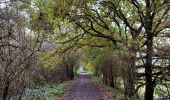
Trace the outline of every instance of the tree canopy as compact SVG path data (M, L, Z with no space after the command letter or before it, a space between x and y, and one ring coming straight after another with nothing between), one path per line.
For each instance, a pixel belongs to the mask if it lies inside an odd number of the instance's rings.
M103 83L114 88L119 87L124 91L125 97L138 98L141 94L140 89L145 89L143 93L145 100L153 100L155 95L161 91L159 87L163 86L167 88L162 90L164 91L169 91L170 70L170 41L170 2L167 0L8 0L10 1L3 0L0 4L0 16L0 70L2 68L0 82L2 90L2 99L5 100L15 94L19 94L23 90L30 85L39 84L36 79L41 80L42 84L53 82L57 80L59 82L69 79L73 79L76 74L76 71L81 64L87 66L87 70L94 72L97 77L102 77ZM162 98L170 98L169 92L167 92ZM60 74L57 78L53 78L56 74ZM17 88L16 91L12 90L13 86ZM21 88L16 84L22 84ZM20 76L26 76L23 78Z

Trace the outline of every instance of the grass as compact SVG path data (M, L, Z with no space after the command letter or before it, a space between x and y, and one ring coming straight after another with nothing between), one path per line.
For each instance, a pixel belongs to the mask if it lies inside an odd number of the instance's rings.
M64 91L67 91L69 87L73 82L74 81L69 81L64 83L58 84L54 84L48 85L50 84L45 85L45 86L32 89L26 89L26 90L21 100L59 100L56 98L58 98L64 93L66 92Z
M102 81L102 77L96 77L95 75L91 74L90 74L94 81L99 84L103 86L104 87L106 91L112 92L116 97L116 100L120 100L124 99L125 95L124 96L124 91L119 89L120 88L114 88L104 85ZM169 99L168 96L168 91L166 87L162 85L157 85L155 89L154 96L155 100L168 100ZM141 87L139 90L139 92L138 92L141 99L144 95L145 89L145 87ZM127 100L139 100L135 98L137 97L133 97L131 98L127 98Z
M121 90L117 88L113 88L109 86L103 84L102 79L102 77L96 77L95 75L91 75L93 80L96 82L94 83L97 83L100 87L104 88L104 90L111 93L115 96L116 96L116 99L114 100L120 100L124 98L124 92Z
M124 100L125 99L124 90L122 90L118 88L117 87L113 88L104 84L103 85L102 78L103 77L98 77L94 75L91 75L94 81L98 84L99 84L99 86L103 87L105 91L107 91L109 93L113 94L116 98L113 100ZM139 100L137 99L135 98L137 97L130 97L132 98L126 97L126 100Z
M44 94L44 99L47 100L52 100L54 97L59 95L60 94L64 93L65 87L66 89L65 84L58 84L60 85L52 86L49 88L47 90Z

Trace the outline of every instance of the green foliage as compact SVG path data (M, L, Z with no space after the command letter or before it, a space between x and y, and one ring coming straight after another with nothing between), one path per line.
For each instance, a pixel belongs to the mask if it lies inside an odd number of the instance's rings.
M40 23L40 33L45 33L50 27L53 30L47 33L56 33L49 36L49 38L54 42L60 44L57 49L61 51L65 51L71 49L75 47L79 48L83 48L87 54L84 54L87 61L86 65L91 72L94 67L106 67L107 63L104 61L109 60L113 66L115 73L119 73L121 69L128 67L126 63L121 59L123 58L129 61L128 57L136 56L128 49L135 45L140 48L144 44L146 40L143 33L145 33L146 29L143 25L147 24L145 20L147 10L144 4L145 1L137 0L138 3L133 4L133 0L131 2L127 0L123 1L117 0L101 0L97 1L91 0L36 0L35 4L38 9L33 13L32 21L35 22ZM155 6L151 9L154 16L153 17L153 33L159 32L165 28L163 27L169 26L168 14L163 15L165 9L161 8L166 8L161 0L160 2L153 1L151 6ZM57 65L59 61L59 56L53 51L51 52L47 52L43 54L41 60L40 58L39 64L46 68ZM119 42L116 50L113 45L113 40ZM165 92L160 88L156 94L161 95ZM106 48L95 49L90 49L96 47L101 47L105 47ZM139 27L141 24L141 31ZM144 49L140 51L145 51ZM43 24L40 22L43 21ZM160 21L160 25L158 24Z
M99 76L98 77L93 74L91 74L91 75L94 81L95 80L97 82L102 84L102 78L103 77Z
M89 59L90 62L95 66L99 66L103 60L109 58L107 59L112 59L113 62L114 60L114 64L121 64L121 57L124 56L128 55L128 51L123 49L119 50L118 50L111 48L107 47L109 48L97 49L99 50L95 49L89 49L89 53L87 50L87 55Z
M38 62L40 66L45 67L43 68L54 67L58 64L59 64L60 60L60 56L56 53L54 52L56 51L47 51L49 52L45 52L39 60L39 62Z
M162 100L169 99L170 95L169 85L168 88L166 86L159 84L161 85L157 85L155 89L154 96L157 100Z
M68 84L72 83L70 81L65 83L59 84L48 84L44 86L40 86L33 89L26 89L21 100L54 100L55 98L56 97L61 94L64 93L67 88Z
M27 0L26 2L23 2L19 0L15 0L17 1L13 1L13 5L16 6L14 7L20 10L27 9L31 9L31 0Z
M54 99L54 97L64 92L65 87L64 84L58 84L60 85L52 86L49 88L48 88L44 94L44 99L46 100L50 100Z
M119 89L114 88L114 89L109 87L107 88L111 89L118 99L123 99L124 97L124 91L123 91Z

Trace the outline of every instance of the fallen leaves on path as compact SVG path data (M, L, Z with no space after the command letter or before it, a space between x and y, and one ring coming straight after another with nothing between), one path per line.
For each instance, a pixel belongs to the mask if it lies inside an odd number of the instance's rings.
M95 84L95 86L99 88L101 92L102 98L102 100L117 100L116 97L111 90L107 89L106 86L101 83L94 81L93 80L93 84ZM120 100L120 99L119 98L119 100Z

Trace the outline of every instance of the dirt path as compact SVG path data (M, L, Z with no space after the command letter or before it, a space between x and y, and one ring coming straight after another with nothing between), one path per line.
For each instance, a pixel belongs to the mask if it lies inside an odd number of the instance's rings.
M75 84L74 85L68 93L69 94L66 94L63 98L63 100L101 100L101 91L97 88L96 88L92 82L92 80L90 76L85 74L81 74L79 79L77 79Z

